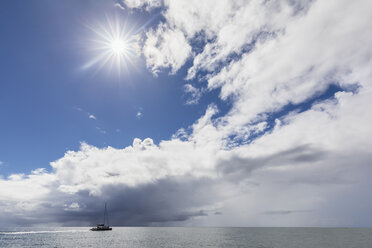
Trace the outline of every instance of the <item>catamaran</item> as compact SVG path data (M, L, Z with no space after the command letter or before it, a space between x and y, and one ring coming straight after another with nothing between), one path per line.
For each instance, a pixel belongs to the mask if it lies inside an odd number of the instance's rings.
M104 220L103 224L97 224L97 226L90 229L92 231L111 231L112 229L113 228L109 227L109 222L106 203L105 202L104 216ZM106 226L106 222L107 220L107 224Z

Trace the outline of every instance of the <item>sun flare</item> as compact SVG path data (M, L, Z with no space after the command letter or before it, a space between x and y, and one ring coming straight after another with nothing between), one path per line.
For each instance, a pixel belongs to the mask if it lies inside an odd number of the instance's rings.
M128 66L133 63L136 56L135 41L133 31L127 28L128 24L117 18L113 20L106 17L106 23L98 25L94 27L88 26L91 31L93 31L94 37L90 42L89 47L93 49L94 58L85 65L84 68L89 68L94 65L98 65L98 69L102 69L104 67L109 67L110 71L115 67L116 67L118 73L124 70L128 70Z

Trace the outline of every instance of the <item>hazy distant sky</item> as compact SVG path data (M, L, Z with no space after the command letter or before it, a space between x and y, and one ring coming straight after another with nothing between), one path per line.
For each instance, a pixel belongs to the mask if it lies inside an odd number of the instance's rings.
M217 0L129 0L103 1L71 0L61 1L39 0L5 0L0 3L0 222L15 225L90 225L101 221L104 202L108 202L111 225L271 226L372 226L372 12L372 2L368 0L298 0Z

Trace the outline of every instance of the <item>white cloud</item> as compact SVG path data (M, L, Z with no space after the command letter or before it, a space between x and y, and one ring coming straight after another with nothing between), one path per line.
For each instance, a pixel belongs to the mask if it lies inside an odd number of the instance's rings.
M372 40L372 36L365 32L368 28L369 13L360 9L367 9L369 3L365 1L357 4L345 3L352 5L347 8L341 7L339 1L329 2L316 1L305 16L287 24L284 34L263 43L258 44L253 51L244 55L241 60L232 63L208 80L209 87L221 87L221 97L224 99L232 95L240 95L234 107L241 114L232 116L230 120L238 125L251 121L260 113L268 111L274 111L289 103L299 103L319 92L323 91L329 84L337 82L343 85L352 84L356 81L350 81L346 78L352 71L361 70L369 65L368 57L372 56L368 44ZM337 12L337 16L325 15L330 11ZM343 16L342 21L338 20L338 16ZM354 37L358 37L362 40L355 41ZM347 25L353 25L350 29Z
M94 115L90 114L89 117L89 119L93 119L96 120L97 119Z
M74 202L69 205L67 204L63 205L65 206L64 210L67 211L78 211L80 209L80 205L78 203Z
M123 184L132 187L153 182L166 177L181 175L192 173L190 165L182 150L176 151L181 147L185 150L193 150L192 144L177 142L166 142L156 146L151 139L140 140L135 138L132 145L123 149L117 149L109 147L102 149L83 143L79 152L70 151L61 159L50 164L55 170L60 184L59 188L62 192L71 193L76 193L80 191L86 190L91 194L96 195L100 194L103 185L107 185ZM209 167L209 163L204 166ZM178 161L182 158L183 161ZM198 166L203 166L203 163Z
M147 32L146 36L146 40L143 47L143 53L146 59L147 67L151 69L155 76L158 73L160 68L171 68L171 73L175 74L174 73L185 63L191 52L191 47L188 43L183 33L179 30L171 30L168 26L164 25L159 25L156 30L151 30Z
M4 164L4 162L0 161L0 166Z
M203 90L201 89L196 88L190 84L186 84L185 83L184 88L185 93L189 95L189 97L186 101L186 105L190 105L197 104L199 101L203 93Z
M221 98L235 97L233 109L223 120L219 129L227 138L231 135L247 136L244 126L262 119L263 114L277 111L289 103L298 104L323 91L332 83L338 83L344 88L359 81L349 79L351 72L368 70L371 56L370 45L372 37L366 30L370 29L370 1L347 2L343 5L338 1L303 1L295 3L288 1L248 1L167 1L164 3L166 24L159 24L157 32L151 31L143 51L150 50L158 51L159 56L146 57L148 65L156 73L161 67L171 67L174 73L185 63L188 52L182 54L172 53L173 59L163 59L166 53L160 52L158 41L161 40L161 47L170 47L170 41L163 36L168 33L182 33L186 39L181 43L190 42L194 39L204 39L206 44L201 52L193 57L194 64L189 70L188 79L193 78L199 71L207 71L208 87L211 89L221 87ZM326 15L331 12L338 15Z
M142 112L138 111L136 115L137 119L141 119L143 115Z

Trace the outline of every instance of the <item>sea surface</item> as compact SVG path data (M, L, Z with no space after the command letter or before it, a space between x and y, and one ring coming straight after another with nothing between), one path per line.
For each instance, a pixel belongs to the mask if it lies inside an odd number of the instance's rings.
M372 228L202 228L180 227L114 227L113 231L99 232L88 231L88 228L75 227L71 228L64 227L62 228L21 228L9 230L0 230L0 247L80 247L106 247L115 248L119 247L138 248L143 248L152 247L156 248L165 247L217 247L282 248L372 248Z

